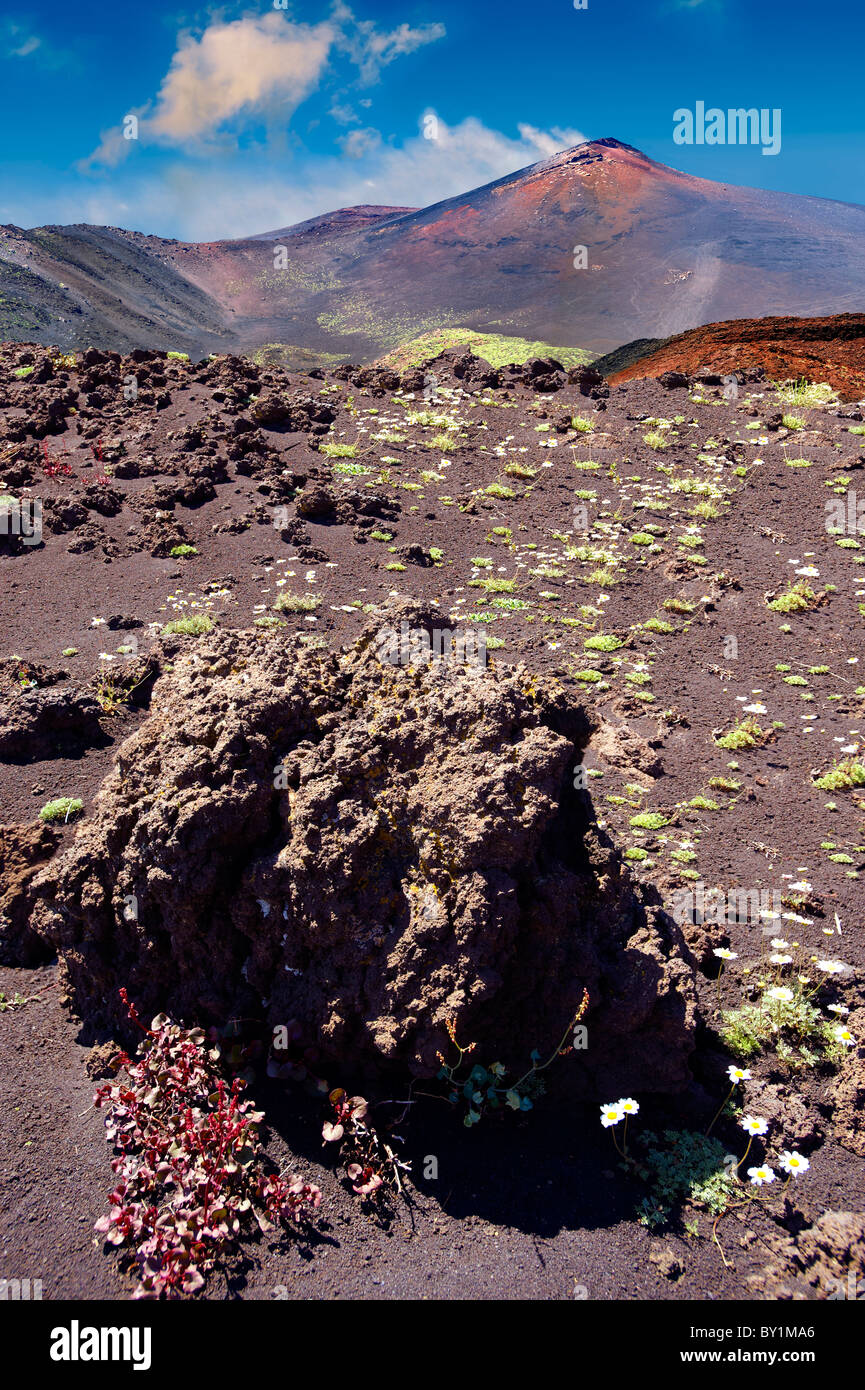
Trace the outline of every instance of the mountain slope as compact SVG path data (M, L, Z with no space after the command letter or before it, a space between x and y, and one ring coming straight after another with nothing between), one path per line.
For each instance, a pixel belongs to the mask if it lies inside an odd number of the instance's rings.
M223 308L167 260L155 256L151 243L159 240L116 229L87 226L47 227L26 231L7 225L0 228L0 334L9 339L57 344L66 349L95 345L121 349L133 346L169 345L175 349L197 353L229 350L233 339Z
M865 207L731 186L684 175L613 139L585 143L468 193L419 210L381 206L342 209L291 227L234 241L190 244L105 228L8 229L0 242L1 274L18 274L10 304L0 303L0 333L79 345L187 347L193 341L205 351L229 343L244 351L282 342L362 360L376 357L411 338L451 325L577 346L601 353L635 338L665 338L705 322L766 315L822 315L859 309L865 297ZM587 269L574 268L577 246L586 247ZM63 319L60 332L40 321L57 312ZM73 320L64 311L72 293L79 307ZM23 331L28 316L40 319L37 331ZM39 292L25 272L39 276Z

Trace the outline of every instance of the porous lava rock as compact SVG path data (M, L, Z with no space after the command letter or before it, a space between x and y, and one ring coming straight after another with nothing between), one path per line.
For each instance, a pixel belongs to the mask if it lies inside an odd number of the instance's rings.
M75 688L53 689L32 688L21 691L16 695L6 696L0 690L0 758L7 762L28 763L60 754L71 756L87 748L107 741L99 723L101 711L97 699L90 691Z
M29 825L0 825L0 963L31 966L44 959L48 953L45 942L29 928L29 887L36 872L55 851L60 835L55 827L37 821Z
M840 1143L861 1157L865 1157L865 1046L861 1041L865 1024L865 1006L853 1011L845 1021L854 1038L858 1040L848 1051L838 1072L831 1082L828 1093L831 1104L835 1135Z
M857 1299L865 1269L865 1212L831 1210L825 1212L812 1224L806 1224L793 1231L768 1231L762 1239L775 1258L759 1273L748 1276L748 1283L762 1299L806 1301L814 1298ZM797 1222L803 1221L805 1213L797 1213Z
M217 633L189 646L155 687L149 717L124 744L75 843L40 876L32 924L58 949L74 1006L90 1023L118 1034L129 1028L117 992L124 985L145 1016L162 1010L203 1023L235 1015L262 1019L271 1028L295 1021L323 1055L358 1073L436 1074L451 1022L462 1045L477 1042L477 1055L525 1067L531 1049L552 1050L588 990L587 1046L558 1067L576 1093L592 1096L685 1087L695 1024L694 981L678 927L634 888L620 858L594 822L588 794L574 789L574 770L592 730L578 695L525 669L443 660L399 667L381 659L383 631L449 626L437 612L406 603L373 620L356 643L338 653L314 648L280 632Z

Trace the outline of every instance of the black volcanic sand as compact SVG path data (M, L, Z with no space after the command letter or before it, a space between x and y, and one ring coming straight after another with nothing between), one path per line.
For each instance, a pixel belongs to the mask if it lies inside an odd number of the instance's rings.
M272 617L330 647L349 641L392 595L422 598L487 633L496 663L523 662L572 684L600 723L586 759L595 816L633 868L665 898L691 884L780 891L784 901L776 935L801 944L803 968L822 979L811 958L839 958L856 969L828 981L822 997L850 1007L850 1031L862 1037L861 871L865 865L865 793L816 789L812 779L865 744L864 551L853 534L827 535L825 503L865 484L858 408L790 405L755 371L732 404L715 387L640 381L610 390L544 366L496 374L449 353L421 373L401 379L366 369L352 380L295 376L225 357L198 364L142 352L139 361L90 352L84 363L11 344L0 351L0 495L44 500L44 543L31 547L0 535L0 820L26 827L50 798L81 796L86 817L119 743L145 718L153 674L195 637L159 637L165 622L202 614L238 630ZM751 1059L744 1111L771 1118L769 1154L793 1147L810 1157L811 1171L782 1193L780 1181L718 1221L694 1206L652 1232L635 1219L647 1188L623 1172L595 1106L559 1107L552 1088L530 1116L489 1118L470 1132L441 1105L416 1106L400 1130L416 1177L409 1198L386 1216L365 1211L321 1152L319 1103L272 1080L255 1083L269 1122L268 1154L321 1184L324 1197L312 1239L246 1246L237 1272L211 1278L207 1295L258 1298L566 1298L633 1299L824 1297L826 1271L864 1268L862 1046L839 1062L797 1067L771 1053ZM43 1277L44 1297L127 1298L133 1288L91 1233L113 1182L78 1021L64 1008L53 962L38 962L0 968L3 1215L0 1219L0 1277ZM730 1054L717 1035L718 1007L736 1007L767 970L757 927L727 923L685 929L698 961L702 1018L691 1093L668 1102L648 1098L630 1129L704 1128L726 1093ZM714 740L747 716L750 705L766 739L737 753ZM803 578L816 596L803 613L772 612L767 600ZM273 613L282 593L321 599L309 611ZM827 1212L854 1213L836 1222L821 1244L808 1230ZM743 1132L726 1117L715 1132L741 1156ZM667 823L641 830L631 820L653 810ZM718 984L715 946L735 951ZM138 401L124 400L123 378L139 376ZM584 645L600 634L618 639L606 652ZM423 1178L428 1155L438 1158L438 1179ZM168 552L181 543L198 553L178 560ZM111 694L136 687L113 713Z

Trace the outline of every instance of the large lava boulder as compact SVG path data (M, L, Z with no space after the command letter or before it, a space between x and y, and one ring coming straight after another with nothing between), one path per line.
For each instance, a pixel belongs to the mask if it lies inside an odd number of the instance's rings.
M552 1050L588 989L588 1046L565 1069L581 1093L603 1099L614 1091L675 1089L687 1083L694 1024L693 978L679 930L670 919L638 897L619 858L594 825L588 793L575 790L573 771L592 729L577 696L526 671L451 660L424 663L422 645L410 646L416 665L389 665L380 621L342 654L310 649L284 633L221 633L197 642L157 683L148 720L123 744L90 821L82 823L73 846L40 876L32 925L58 947L74 1006L91 1024L122 1033L126 1017L117 992L124 985L145 1016L163 1010L200 1023L238 1015L276 1026L297 1020L305 1037L346 1071L436 1073L451 1021L461 1042L478 1041L478 1055L525 1067L531 1049ZM396 621L441 628L442 616L402 609Z

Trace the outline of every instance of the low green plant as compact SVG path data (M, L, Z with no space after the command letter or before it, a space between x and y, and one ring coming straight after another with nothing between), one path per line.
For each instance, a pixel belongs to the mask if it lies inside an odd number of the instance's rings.
M307 613L315 611L322 603L321 595L307 593L299 595L285 592L280 594L272 606L275 612Z
M766 739L767 733L763 730L754 717L749 717L735 726L725 734L715 736L715 741L718 746L727 750L734 751L752 748L756 747Z
M201 636L213 630L215 625L213 619L207 615L201 614L189 617L173 620L164 625L161 631L162 636L178 635L187 636Z
M465 1074L466 1058L476 1049L474 1042L463 1047L457 1042L454 1023L449 1020L446 1025L448 1035L457 1055L455 1062L450 1063L441 1053L437 1054L441 1063L437 1078L445 1083L447 1090L446 1100L453 1105L467 1107L462 1123L469 1129L479 1122L487 1111L503 1108L519 1111L531 1111L535 1099L545 1091L540 1074L559 1057L569 1054L574 1048L568 1044L569 1035L577 1036L576 1030L589 1005L588 991L584 989L580 1006L569 1023L558 1046L545 1062L541 1062L541 1053L536 1049L530 1053L531 1066L518 1078L510 1082L506 1080L507 1068L497 1060L486 1066L476 1064Z
M637 1138L638 1155L634 1160L638 1176L650 1185L650 1196L639 1205L637 1215L640 1223L651 1228L665 1223L686 1202L704 1208L712 1215L719 1216L726 1210L737 1189L737 1178L728 1170L726 1150L716 1138L694 1131L666 1129L660 1136L646 1130Z
M493 593L508 592L513 592L516 587L516 581L512 579L491 578L480 578L469 581L469 587L477 587Z
M839 791L851 790L857 787L865 786L865 765L851 757L844 760L836 760L828 771L814 781L813 785L820 790Z
M818 601L818 596L806 580L802 579L788 586L787 590L772 600L767 600L768 607L773 611L789 614L803 612L813 608Z
M837 394L834 388L827 383L810 382L804 378L777 383L772 383L780 399L786 403L801 408L815 407L833 403L837 400Z
M325 441L319 446L320 452L331 458L352 458L356 456L357 450L357 443L341 443L333 441Z
M668 818L659 812L641 812L630 818L629 824L633 828L638 829L657 830L662 828L669 824Z
M54 823L60 821L67 823L78 816L83 808L83 802L80 798L62 797L50 801L44 805L38 814L40 820L46 823Z
M790 999L769 998L765 993L758 1002L748 1003L722 1013L720 1032L721 1039L732 1054L744 1061L771 1050L794 1068L813 1067L824 1057L836 1058L843 1049L836 1041L832 1024L822 1017L809 998L805 987L798 983L789 991Z

